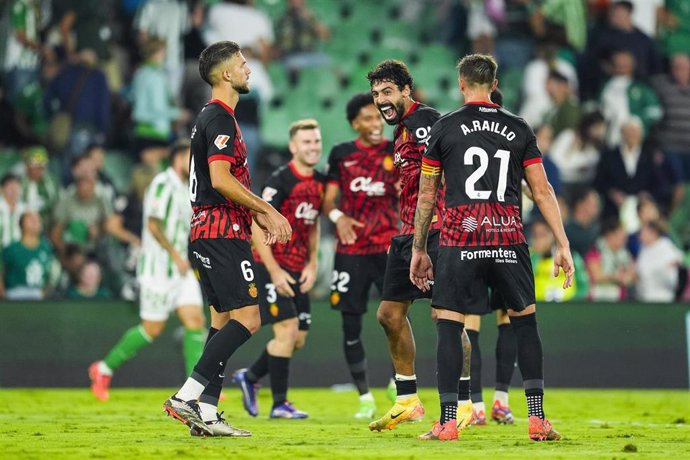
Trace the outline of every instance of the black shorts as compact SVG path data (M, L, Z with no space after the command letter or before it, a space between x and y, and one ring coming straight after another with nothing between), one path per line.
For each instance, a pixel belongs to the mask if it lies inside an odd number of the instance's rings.
M412 301L418 299L432 297L433 289L424 293L412 283L409 276L413 241L413 235L398 235L393 238L389 249L383 287L382 300L399 301ZM436 270L439 242L440 231L436 230L429 233L427 251Z
M504 302L502 296L498 290L491 288L490 291L487 304L485 304L485 308L480 312L474 313L471 314L482 315L492 313L499 310L506 310Z
M259 290L259 302L262 325L273 324L287 319L298 318L299 322L299 330L308 331L311 323L310 304L310 300L307 293L301 293L299 289L299 284L290 285L295 293L295 297L284 297L278 294L275 287L272 283L268 271L263 263L256 263L255 265ZM285 270L297 281L298 281L302 273Z
M238 239L198 239L191 242L189 246L189 257L193 268L198 275L202 289L209 303L217 312L225 312L244 307L258 304L258 291L253 257L249 242Z
M368 294L373 283L382 292L383 281L386 265L387 253L381 253L365 255L350 255L337 253L335 257L334 269L331 281L331 293L330 297L331 307L344 313L363 314L367 312Z
M466 314L479 314L486 313L489 297L489 288L494 289L501 296L505 309L520 311L535 302L534 278L527 244L520 245L483 247L440 247L435 274L435 287L431 306L455 311Z

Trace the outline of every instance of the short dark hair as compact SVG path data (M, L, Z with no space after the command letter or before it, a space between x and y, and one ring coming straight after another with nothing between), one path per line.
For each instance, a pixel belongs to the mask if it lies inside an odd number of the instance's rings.
M214 85L211 75L216 66L221 63L232 58L236 53L240 52L240 48L237 43L230 41L220 41L208 46L208 47L203 50L199 58L199 72L202 79L208 84L212 86Z
M471 54L464 57L459 61L457 66L459 75L471 85L487 85L491 86L495 80L498 66L495 60L492 56L483 54Z
M31 214L37 215L40 220L40 215L34 210L27 210L22 213L19 219L18 223L21 230L22 231L24 231L25 221L28 215Z
M6 173L0 180L0 187L5 187L6 184L12 181L20 182L20 177L13 173Z
M371 93L358 93L353 96L347 103L346 108L346 114L348 122L351 124L358 115L361 109L366 106L374 104L374 101Z
M171 162L176 155L186 153L191 147L191 142L186 139L182 139L184 140L179 140L174 143L170 146L170 158Z
M553 69L549 71L548 75L548 79L551 79L561 83L565 83L568 84L569 82L568 78L562 73L557 70Z
M372 85L377 82L388 81L393 82L401 91L407 85L411 90L413 87L413 79L406 64L401 61L392 59L388 59L381 62L372 70L367 73L367 78L371 86Z
M626 0L617 0L610 6L613 7L623 7L628 10L628 12L632 13L634 9L634 5L632 1Z
M613 216L605 219L602 224L600 232L601 236L606 236L618 230L623 228L623 224L617 216Z

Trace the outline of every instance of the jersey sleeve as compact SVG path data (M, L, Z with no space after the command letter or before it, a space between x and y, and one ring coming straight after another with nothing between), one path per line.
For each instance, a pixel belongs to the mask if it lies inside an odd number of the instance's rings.
M328 167L326 179L327 183L337 185L339 186L341 181L339 164L340 162L340 155L338 155L338 151L337 147L333 147L329 155L328 162Z
M267 181L262 191L262 198L273 206L277 210L279 210L283 202L287 196L286 187L281 178L281 174L272 174Z
M440 175L442 171L442 122L439 121L432 126L428 140L428 144L423 156L422 161L421 173L427 175Z
M229 116L219 115L210 120L206 128L207 150L207 155L208 163L218 160L228 161L234 164L234 143L236 135L236 128L234 120Z
M165 220L166 214L166 208L168 210L169 202L172 198L172 191L171 187L167 187L165 183L161 182L156 184L154 189L150 191L151 194L147 196L145 205L149 208L147 210L149 216L160 220Z
M537 145L535 134L531 128L527 126L527 142L524 151L522 159L522 167L525 168L530 165L537 163L542 163L542 155Z

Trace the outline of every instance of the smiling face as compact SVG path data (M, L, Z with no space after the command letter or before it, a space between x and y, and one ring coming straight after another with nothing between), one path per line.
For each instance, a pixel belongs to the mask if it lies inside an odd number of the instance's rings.
M406 111L406 107L405 100L410 101L409 97L411 92L410 87L406 84L401 90L395 83L385 80L383 81L374 81L371 86L371 91L374 102L387 124L391 125L395 125L400 122Z
M317 165L321 157L322 151L322 142L320 129L316 128L310 129L301 129L295 132L289 144L289 148L293 156L294 161L304 166L312 168Z
M378 108L374 104L370 104L361 108L357 116L352 121L352 126L358 133L360 138L364 144L371 146L380 144L383 139L383 120Z

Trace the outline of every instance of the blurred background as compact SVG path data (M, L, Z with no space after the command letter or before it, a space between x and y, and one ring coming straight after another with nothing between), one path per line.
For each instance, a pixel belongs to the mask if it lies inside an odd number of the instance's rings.
M211 95L198 73L197 58L206 45L222 39L239 42L252 70L250 93L242 97L236 111L248 149L253 186L259 190L268 174L287 161L288 124L299 118L316 118L322 126L324 166L331 146L356 137L345 117L345 103L354 93L369 90L365 73L381 60L394 57L407 63L415 80L414 97L444 113L462 105L454 64L469 52L493 53L498 62L502 106L525 118L535 130L548 176L558 196L578 269L575 289L563 292L550 273L553 236L527 200L523 209L536 279L538 301L547 302L544 331L564 346L546 357L559 368L557 384L586 385L566 371L584 365L593 373L589 384L688 387L687 309L690 237L690 2L683 0L233 0L0 0L0 243L3 255L0 312L0 344L17 352L0 356L0 385L47 384L26 374L26 368L64 370L55 385L78 385L83 379L72 376L117 337L124 324L135 321L138 288L134 275L141 235L143 193L154 175L167 165L168 148L176 139L187 139L196 114ZM119 382L163 385L182 372L155 359L167 346L144 351ZM332 226L324 219L319 284L313 293L315 300L327 297L334 250ZM316 303L314 340L328 342L328 332L339 326L324 303ZM23 342L38 330L54 345L55 359L50 363ZM380 343L381 376L387 372L384 340L372 313L369 318L370 343ZM592 335L586 349L563 332L575 324ZM161 370L158 380L136 379L155 360ZM307 372L319 363L318 345L302 362ZM25 251L22 238L40 238L39 251ZM603 370L626 378L594 379ZM77 335L90 345L73 350ZM172 329L162 340L176 342ZM432 327L424 337L433 346ZM485 325L487 342L495 331ZM640 361L651 363L640 375ZM316 319L322 317L322 337Z

